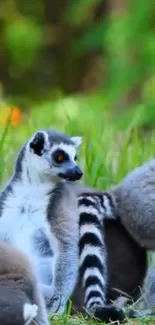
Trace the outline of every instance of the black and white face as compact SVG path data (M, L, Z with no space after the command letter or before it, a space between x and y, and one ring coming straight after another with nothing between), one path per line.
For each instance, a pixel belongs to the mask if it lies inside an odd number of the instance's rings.
M51 177L57 177L61 179L65 179L70 181L74 181L78 180L82 177L83 173L79 166L77 164L77 150L82 142L82 138L77 136L78 137L71 137L71 138L66 135L56 131L44 130L46 131L38 131L28 142L26 146L26 159L28 165L29 163L29 168L33 167L39 175L45 175Z

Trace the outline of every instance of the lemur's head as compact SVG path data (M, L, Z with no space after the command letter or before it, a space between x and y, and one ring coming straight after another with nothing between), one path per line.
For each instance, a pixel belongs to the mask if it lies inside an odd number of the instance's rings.
M73 181L79 180L83 174L81 170L77 164L77 150L80 145L82 141L82 137L70 137L65 134L52 130L42 130L44 131L39 131L34 134L32 138L28 141L26 145L25 152L26 164L29 165L29 170L31 167L40 175L52 177L56 177L62 179Z

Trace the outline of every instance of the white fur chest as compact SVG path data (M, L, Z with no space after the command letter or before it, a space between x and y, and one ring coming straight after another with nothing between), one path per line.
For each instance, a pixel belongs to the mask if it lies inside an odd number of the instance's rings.
M50 235L49 223L47 222L46 212L49 199L49 194L48 194L50 190L49 186L42 185L36 186L28 186L27 184L15 183L13 186L13 190L7 197L4 203L4 207L0 221L0 239L8 241L12 245L18 246L23 250L29 251L29 248L32 252L32 246L30 249L31 243L31 239L36 231L36 230L40 228L44 229L46 233Z

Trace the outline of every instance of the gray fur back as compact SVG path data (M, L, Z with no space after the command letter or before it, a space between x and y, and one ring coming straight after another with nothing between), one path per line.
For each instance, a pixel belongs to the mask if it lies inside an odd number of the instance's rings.
M117 212L121 219L121 220L125 227L133 237L140 245L145 247L149 249L155 249L155 159L137 168L128 174L119 185L113 191L116 197L117 207Z

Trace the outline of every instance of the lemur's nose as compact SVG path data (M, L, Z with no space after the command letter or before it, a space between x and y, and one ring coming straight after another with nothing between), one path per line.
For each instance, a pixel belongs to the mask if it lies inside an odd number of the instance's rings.
M74 169L75 176L77 180L81 178L83 174L82 170L81 170L77 165Z
M81 169L77 166L76 166L73 168L68 170L66 174L67 174L68 181L69 180L74 181L78 180L82 177L83 173Z

